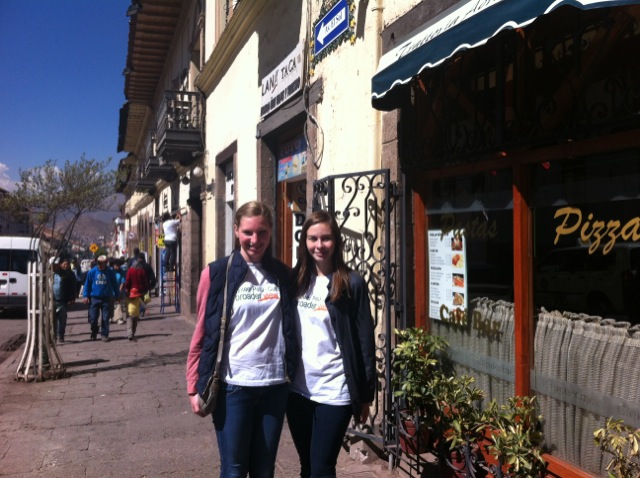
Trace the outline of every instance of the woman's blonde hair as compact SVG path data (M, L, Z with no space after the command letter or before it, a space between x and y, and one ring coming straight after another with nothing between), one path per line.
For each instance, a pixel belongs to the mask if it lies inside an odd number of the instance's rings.
M244 218L260 216L266 220L270 228L273 229L273 217L270 209L263 203L256 201L251 201L244 204L238 208L235 214L234 223L238 228L242 219Z
M243 218L258 217L262 217L268 225L270 229L273 229L273 218L272 213L268 206L258 201L250 201L239 207L236 212L234 218L234 225L238 228L240 227L240 223ZM272 254L271 247L271 240L264 254L264 258L270 258ZM236 237L235 244L236 250L240 245L238 240Z

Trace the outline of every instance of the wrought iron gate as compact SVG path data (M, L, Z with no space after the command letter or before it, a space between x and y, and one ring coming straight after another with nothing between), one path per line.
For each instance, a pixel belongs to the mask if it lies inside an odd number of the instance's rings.
M390 182L390 170L371 171L329 176L314 182L313 197L313 210L326 210L334 214L342 233L344 243L345 261L350 268L359 272L368 284L376 333L376 348L378 375L378 393L367 424L358 429L351 427L348 434L363 436L372 441L380 442L385 449L396 442L393 408L393 396L390 384L390 364L393 330L398 324L401 309L398 294L400 284L399 265L404 247L401 238L399 189L397 184Z

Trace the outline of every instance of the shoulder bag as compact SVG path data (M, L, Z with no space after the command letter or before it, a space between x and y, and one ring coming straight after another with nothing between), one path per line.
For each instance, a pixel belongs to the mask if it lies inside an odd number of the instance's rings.
M217 395L219 387L219 371L222 359L227 318L227 295L229 270L233 259L233 253L231 253L227 264L223 294L223 306L220 327L220 339L218 347L217 355L213 373L208 381L203 395L198 395L201 412L206 416L210 414L215 410Z

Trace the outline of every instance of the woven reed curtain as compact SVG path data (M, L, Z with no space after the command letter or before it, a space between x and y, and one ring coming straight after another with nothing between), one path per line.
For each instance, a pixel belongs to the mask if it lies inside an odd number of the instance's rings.
M555 379L566 383L567 395L571 395L572 385L579 386L577 395L583 395L587 402L598 403L598 397L611 397L633 402L639 399L639 375L636 369L640 359L640 329L627 323L580 314L551 312L542 309L538 317L534 345L535 349L534 368L540 381ZM599 476L606 476L604 469L608 460L601 455L594 443L593 432L603 426L607 417L564 400L561 393L554 397L536 391L544 421L544 433L546 441L553 454Z
M477 386L485 391L487 400L495 399L500 403L505 403L507 398L515 394L514 379L508 381L477 369L469 364L460 363L455 361L455 350L470 352L472 357L478 358L477 363L483 362L482 357L489 357L511 365L515 365L514 344L514 316L513 303L504 301L495 301L485 298L480 298L472 300L468 312L470 318L477 312L479 318L486 323L492 324L497 333L489 334L474 327L472 318L467 327L462 327L439 321L432 321L432 332L445 338L454 352L454 367L457 375L468 375L475 378Z

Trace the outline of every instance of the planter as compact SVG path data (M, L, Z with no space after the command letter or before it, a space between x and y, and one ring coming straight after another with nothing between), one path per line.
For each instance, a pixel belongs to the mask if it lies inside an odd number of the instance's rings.
M447 478L483 478L487 476L486 470L480 466L484 461L484 457L478 445L473 443L470 448L469 458L472 462L473 473L471 472L468 461L466 459L462 449L456 449L450 452L449 456L445 460L441 460L441 476Z
M399 442L401 450L406 454L415 455L427 452L430 448L431 442L431 430L426 426L421 426L419 434L415 422L410 419L405 419L400 421L399 436Z

